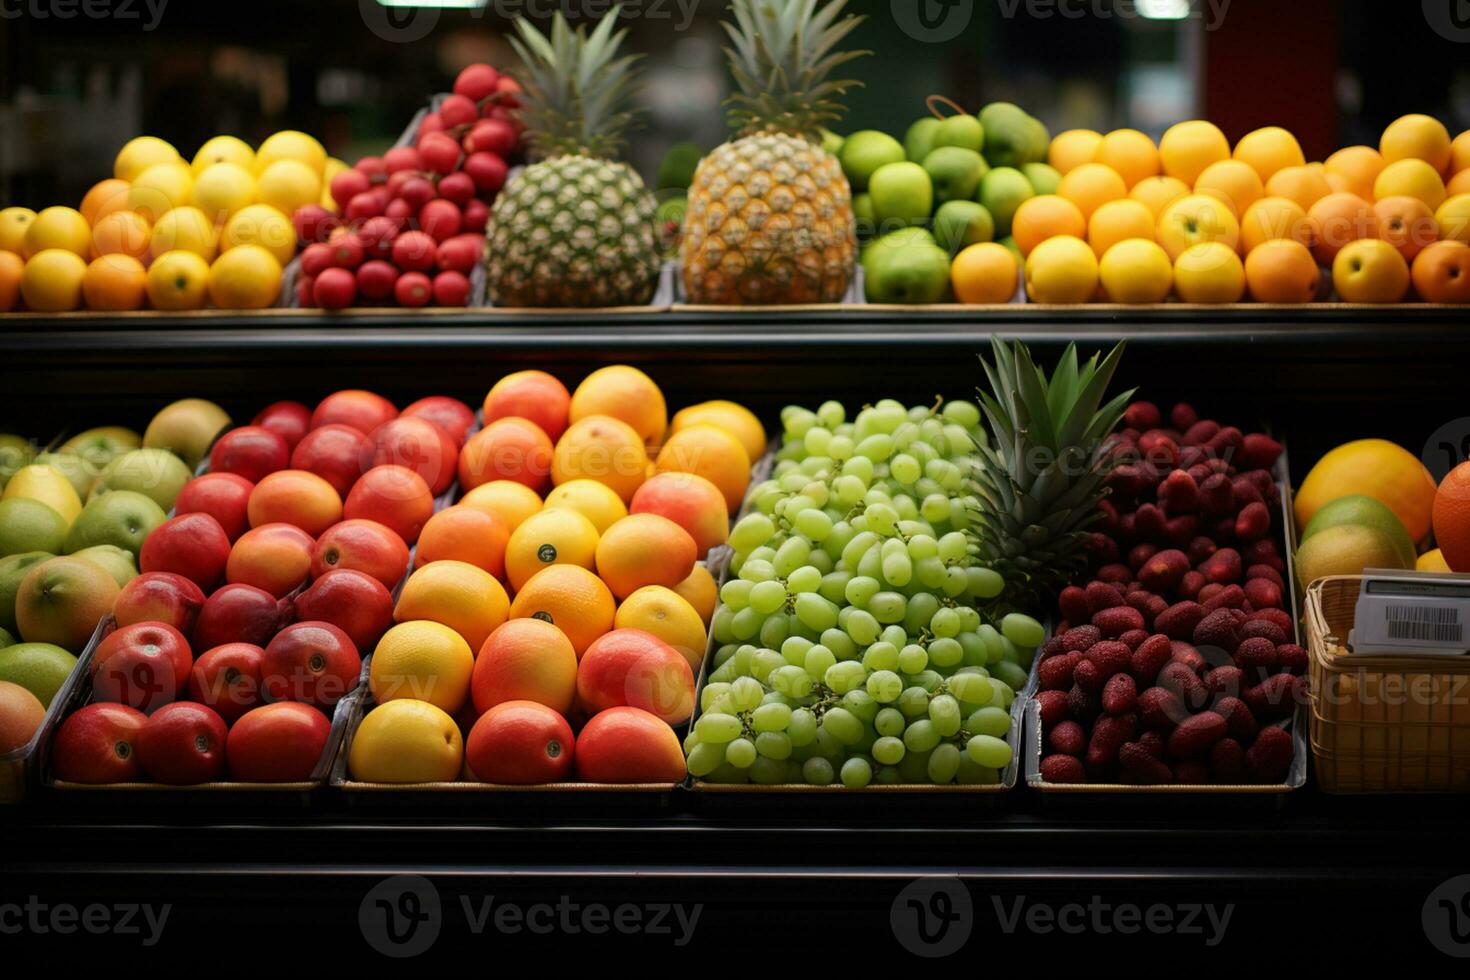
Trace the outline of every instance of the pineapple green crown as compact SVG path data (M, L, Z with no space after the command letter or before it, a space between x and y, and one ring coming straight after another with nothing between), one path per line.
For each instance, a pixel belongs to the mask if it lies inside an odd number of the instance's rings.
M820 128L839 119L846 110L839 99L848 89L861 83L851 79L833 79L828 76L838 67L871 52L838 50L839 45L865 18L855 15L841 16L847 0L731 0L735 24L723 23L732 44L725 49L739 92L730 97L728 113L732 129L744 132L782 132L818 140Z
M614 31L621 8L614 6L590 34L582 24L574 32L560 11L555 14L548 38L522 17L514 23L518 35L509 40L526 67L525 87L520 114L533 155L539 159L569 154L581 154L604 159L617 158L626 141L626 133L637 117L628 104L637 81L636 55L618 56L627 31Z

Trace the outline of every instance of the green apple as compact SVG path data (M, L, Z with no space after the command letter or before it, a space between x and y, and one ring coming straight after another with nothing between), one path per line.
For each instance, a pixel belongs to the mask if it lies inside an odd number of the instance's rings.
M85 500L93 483L100 472L101 465L94 464L73 451L47 452L39 453L35 461L49 466L57 470L68 480L80 499Z
M869 241L877 232L877 218L873 207L872 196L868 193L864 192L853 197L853 208L859 241Z
M934 138L942 121L932 115L918 120L910 126L905 136L904 145L907 158L910 162L922 163L935 146Z
M74 553L99 545L111 545L126 550L136 559L148 534L166 520L166 513L154 499L135 491L118 489L90 499L72 525L65 543L66 553Z
M822 149L827 153L835 157L840 155L846 138L823 127L820 131Z
M142 437L133 430L122 427L113 426L92 428L76 434L63 443L58 452L62 454L75 453L99 470L114 459L128 451L142 447Z
M930 177L934 190L935 200L941 203L952 201L973 199L988 168L984 158L976 151L955 146L942 146L933 150L923 162L923 167Z
M191 398L174 402L162 409L150 422L143 436L143 447L151 449L169 450L183 460L191 471L203 460L216 436L231 422L230 417L218 405L203 399Z
M0 558L0 627L13 634L19 634L15 613L16 597L22 580L32 567L55 556L44 551L33 551Z
M15 636L6 629L0 628L0 649L13 645L17 642Z
M1037 195L1050 195L1055 194L1061 178L1060 173L1048 164L1036 162L1025 163L1021 170Z
M936 149L942 147L959 147L979 153L985 149L986 131L980 119L975 116L964 114L958 114L942 120L934 135L933 145Z
M1003 236L1010 235L1011 221L1017 208L1026 200L1036 195L1034 190L1022 172L1010 167L995 167L984 176L980 185L979 200L990 212L995 222L996 234Z
M1032 120L1021 108L1011 103L997 102L984 106L979 116L986 138L984 149L987 159L994 168L1006 167L1017 168L1032 158L1033 144L1037 134Z
M8 433L0 433L0 491L4 488L10 477L21 468L31 463L35 456L35 449L30 441L19 435Z
M874 173L883 166L905 160L904 146L886 133L874 130L865 130L852 134L845 140L840 158L843 169L854 192L860 192L868 189L870 180Z
M692 183L697 166L705 154L704 149L700 144L689 142L676 143L669 149L659 166L655 179L655 190L669 190L686 191Z
M989 211L977 202L965 200L952 200L941 205L935 215L933 225L937 244L953 255L969 245L993 241L994 221Z
M0 651L0 680L11 682L27 689L45 706L49 706L78 662L76 656L54 644L41 642L16 643Z
M1047 158L1051 138L1049 130L1042 121L1035 117L1027 115L1027 130L1029 137L1029 142L1026 157L1028 162L1044 162Z
M89 547L74 552L73 556L91 561L106 569L112 576L120 588L139 575L135 557L130 551L108 544L102 544Z
M949 293L950 255L935 243L933 237L921 229L905 229L886 236L871 247L864 259L866 294L869 302L911 305L941 303Z
M0 501L0 557L38 551L60 553L70 526L55 509L41 502L27 498L13 498Z
M192 477L191 469L177 456L163 449L145 448L128 452L109 463L101 472L90 493L89 501L116 490L134 491L150 498L165 512L171 509L178 494Z
M879 231L885 233L907 225L921 225L927 223L933 211L934 189L929 173L920 164L904 161L887 164L873 173L870 182L870 192Z

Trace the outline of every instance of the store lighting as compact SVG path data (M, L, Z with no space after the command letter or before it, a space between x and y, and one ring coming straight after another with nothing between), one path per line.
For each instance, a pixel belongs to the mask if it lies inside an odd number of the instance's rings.
M1153 20L1179 20L1186 19L1190 14L1190 0L1137 0L1137 11L1142 18Z
M377 0L380 6L398 8L438 8L471 9L483 8L489 0Z

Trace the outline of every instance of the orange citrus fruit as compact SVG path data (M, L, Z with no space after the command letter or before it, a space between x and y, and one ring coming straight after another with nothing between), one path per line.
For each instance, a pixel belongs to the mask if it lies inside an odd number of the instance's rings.
M750 459L754 461L765 455L767 448L767 435L757 416L744 406L729 400L712 400L686 407L677 412L670 421L669 432L673 434L696 424L712 424L727 431L741 441Z
M1470 194L1461 194L1446 199L1435 212L1435 220L1439 228L1441 239L1470 243Z
M543 503L541 497L533 490L522 483L510 480L495 480L476 487L460 498L456 505L483 511L500 520L506 528L507 534L512 533L525 519L541 510Z
M1411 269L1411 278L1420 299L1426 302L1463 304L1470 303L1470 245L1457 241L1443 241L1430 244L1415 257Z
M577 479L557 486L548 494L544 502L544 509L566 508L577 511L590 520L600 535L615 522L628 515L628 508L616 492L603 483L589 479Z
M1087 240L1100 259L1112 246L1129 239L1142 239L1153 241L1155 237L1156 218L1145 204L1130 198L1108 202L1094 211L1087 225ZM1062 233L1075 234L1069 231Z
M63 312L77 309L82 303L82 283L88 264L75 252L67 249L49 248L32 255L26 262L20 281L20 293L29 309L39 312Z
M951 265L951 284L957 301L964 304L996 305L1009 303L1015 296L1019 283L1019 266L1013 253L1004 246L994 242L984 242L967 246L956 255Z
M19 255L13 252L0 250L0 312L9 312L14 308L20 297L20 289L25 263Z
M1047 162L1063 176L1077 167L1093 161L1103 138L1102 134L1089 129L1074 129L1057 134L1049 145Z
M1376 234L1399 250L1406 260L1411 262L1428 245L1439 239L1439 228L1429 207L1421 199L1405 196L1378 199L1373 206Z
M1419 199L1432 211L1445 201L1446 193L1444 183L1438 171L1425 161L1415 158L1408 158L1389 163L1376 178L1374 186L1374 197L1379 200L1400 196L1409 196Z
M592 372L572 393L569 409L569 418L572 423L593 416L609 416L622 420L633 428L648 447L655 447L660 444L668 423L667 408L663 394L651 378L639 369L626 365L614 365Z
M24 256L24 243L27 230L36 217L36 213L28 208L20 207L9 207L0 210L0 251L5 251Z
M425 701L450 714L457 712L464 704L469 692L469 682L474 660L472 649L458 632L438 622L421 620L405 620L389 629L379 641L374 651L369 671L369 688L378 704L399 699L413 699Z
M649 460L643 439L633 427L618 418L604 415L592 415L574 421L557 443L551 458L552 483L559 485L579 479L591 479L608 486L625 502L631 500L633 494L646 478Z
M1159 153L1162 170L1165 175L1180 181L1188 187L1192 187L1203 171L1212 164L1230 159L1230 146L1224 134L1212 123L1202 120L1192 120L1176 124L1166 131L1160 141Z
M133 211L115 211L101 218L93 227L93 254L97 256L120 254L140 259L148 254L151 237L151 227L145 218Z
M707 424L698 424L682 430L669 438L655 461L655 470L659 473L673 472L692 473L703 477L715 485L724 496L728 512L732 514L738 510L750 480L751 461L740 441L726 431Z
M85 195L78 209L88 223L95 227L100 219L115 212L127 210L129 185L127 181L113 178L109 178L98 182Z
M1265 195L1264 183L1254 168L1239 160L1232 159L1212 164L1197 179L1193 189L1194 193L1212 196L1224 202L1239 218L1252 203Z
M1101 204L1126 197L1128 193L1128 186L1122 177L1112 168L1100 163L1089 163L1078 167L1066 174L1058 185L1057 194L1075 204L1086 220Z
M1161 169L1160 152L1150 137L1138 130L1125 128L1112 131L1103 138L1096 151L1094 162L1111 167L1130 189L1142 180L1159 174Z
M472 650L478 650L486 637L508 617L509 599L499 581L483 569L463 561L441 560L424 565L412 573L404 584L394 610L394 618L400 623L412 620L426 620L441 624L457 633Z
M1297 241L1286 239L1272 239L1262 243L1247 255L1244 266L1247 284L1252 298L1260 302L1280 304L1307 303L1316 299L1322 278L1315 260L1306 246Z
M91 228L84 217L76 210L64 207L48 207L39 212L28 224L23 241L23 256L29 258L49 249L57 249L69 251L83 258L87 258L92 245Z
M708 641L706 626L697 610L685 599L672 589L656 585L641 587L627 597L617 609L614 625L617 629L639 629L654 635L684 655L694 672L698 672L703 661Z
M1437 489L1432 508L1432 521L1435 538L1445 564L1452 570L1458 572L1470 572L1470 463L1461 463L1446 476Z
M510 609L511 620L530 618L542 620L555 626L567 637L578 657L598 638L612 629L615 616L615 599L605 583L590 570L576 565L562 564L547 567L538 572L518 591Z
M424 525L415 549L415 566L420 568L439 561L458 561L480 568L497 578L504 577L504 558L510 532L504 522L492 513L469 506L456 505L434 514Z
M478 652L471 681L474 710L481 714L506 701L534 701L564 715L573 709L576 691L577 656L566 636L555 626L533 617L509 620L490 635Z
M1307 165L1301 166L1285 167L1273 174L1266 184L1266 193L1271 196L1285 197L1295 202L1305 211L1322 198L1333 192L1320 168Z
M1446 191L1447 197L1455 197L1463 194L1470 193L1470 168L1466 168L1453 175L1451 179L1446 182Z
M1376 219L1371 205L1359 196L1346 192L1336 192L1316 201L1308 213L1311 243L1314 255L1321 265L1330 266L1343 246L1358 239L1373 237L1376 233Z
M1360 494L1372 497L1389 507L1403 524L1413 542L1422 541L1429 532L1436 491L1434 480L1419 458L1394 443L1380 439L1361 439L1339 446L1322 457L1297 489L1294 505L1298 526L1303 528L1323 506L1341 497Z
M1027 199L1017 209L1012 220L1012 235L1023 256L1027 256L1038 245L1047 239L1061 235L1069 235L1080 238L1086 235L1087 223L1080 209L1071 201L1059 195L1041 195Z
M1262 182L1266 182L1278 171L1287 167L1304 165L1306 161L1296 137L1285 129L1275 126L1258 129L1241 138L1234 148L1233 158L1248 164L1255 170Z
M1132 188L1129 195L1130 199L1142 202L1156 218L1170 204L1191 193L1191 186L1172 176L1157 176L1144 179Z
M212 265L208 282L208 289L214 306L221 309L264 309L274 305L279 297L283 275L282 266L271 252L259 245L247 244L229 250L218 257Z
M1359 145L1340 149L1328 157L1324 164L1329 180L1335 175L1346 182L1345 188L1365 200L1372 200L1374 183L1386 163L1379 151L1372 147Z
M653 513L669 519L684 529L695 541L698 557L703 558L713 548L725 543L729 529L729 516L723 492L707 479L694 473L666 472L654 475L639 488L629 505L628 513Z
M99 257L89 264L84 274L81 285L83 295L87 307L94 310L119 311L137 310L142 308L146 300L147 271L137 258L119 253Z
M510 535L506 550L506 574L512 589L518 592L534 574L549 566L560 564L574 564L590 570L594 568L598 536L596 528L590 520L577 511L566 509L541 510L528 518Z
M1309 246L1312 241L1311 228L1307 213L1296 201L1285 197L1273 196L1259 199L1249 207L1241 218L1241 243L1246 254L1265 241L1275 239L1290 239Z
M1072 236L1058 236L1039 244L1025 260L1025 283L1027 294L1033 302L1045 304L1079 304L1091 301L1098 294L1098 264L1096 255L1082 239Z
M1159 245L1150 239L1130 238L1112 245L1099 261L1099 278L1108 299L1114 303L1142 305L1162 303L1169 295L1173 286L1173 272L1170 258Z
M631 515L615 523L599 538L596 548L596 571L616 597L623 600L640 588L650 585L661 585L670 589L684 580L691 572L697 558L697 548L693 538L678 524L657 514L644 513Z
M707 628L710 623L718 601L718 586L712 574L704 564L697 564L685 580L672 590L682 597L697 611Z

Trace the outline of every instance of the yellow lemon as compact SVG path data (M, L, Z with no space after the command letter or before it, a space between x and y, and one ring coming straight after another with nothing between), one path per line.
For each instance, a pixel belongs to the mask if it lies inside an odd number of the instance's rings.
M229 163L243 168L248 172L254 172L255 153L247 143L237 137L226 135L221 135L212 138L204 143L199 149L192 160L191 167L196 177L212 166L222 163Z
M566 508L577 511L590 520L600 536L614 522L628 515L627 507L615 491L598 481L584 478L570 481L554 488L545 498L544 509Z
M183 162L177 150L169 143L156 137L142 136L129 141L119 152L114 162L114 176L119 179L130 182L134 180L149 167L158 164Z
M245 245L228 251L215 260L210 271L208 287L211 300L215 307L222 309L260 309L273 306L279 295L282 278L282 266L270 252L258 245Z
M199 256L206 262L212 262L218 252L218 230L205 213L195 206L177 208L163 215L153 229L149 252L155 260L166 253L179 250L191 252Z
M30 209L22 207L10 207L0 210L0 250L24 255L24 242L27 230L38 215Z
M220 240L220 248L225 251L243 244L258 244L270 251L283 266L294 257L296 246L296 234L289 218L278 209L264 204L255 204L244 208L232 216L225 225Z
M1379 174L1374 183L1374 197L1378 200L1400 196L1412 197L1421 201L1433 212L1444 202L1446 195L1444 183L1439 173L1428 162L1415 158L1407 158L1388 164Z
M26 263L21 275L20 292L30 310L41 312L63 312L77 309L82 303L82 283L87 267L86 261L75 252L63 249L46 249L31 257Z
M756 461L766 454L767 438L764 428L756 415L744 406L730 400L711 400L687 407L676 412L670 421L669 434L674 434L695 425L710 424L727 431L741 442L751 460ZM1016 276L1013 269L1011 279L1011 292L1014 293Z
M23 256L28 259L47 249L63 249L84 258L88 255L91 245L91 227L79 211L68 207L53 206L44 209L35 216L26 229L23 244Z
M193 187L193 176L188 166L182 163L153 164L133 181L129 193L128 208L137 212L154 224L165 214L175 208L186 206L192 201Z
M1159 151L1163 173L1192 187L1206 168L1215 163L1230 159L1231 149L1226 137L1217 126L1205 120L1192 120L1176 124L1168 129L1160 140Z
M478 567L462 561L442 560L428 563L415 571L404 585L394 611L396 621L420 620L429 621L455 631L472 650L477 652L491 632L508 618L510 602L505 590L494 576Z
M1114 303L1131 304L1155 304L1163 302L1170 294L1173 284L1173 272L1169 257L1160 246L1150 239L1132 238L1114 244L1104 254L1099 264L1099 277L1109 299Z
M396 699L413 699L425 701L453 715L465 704L474 663L474 654L464 638L454 630L438 622L423 620L401 621L382 636L374 652L369 670L369 688L380 705Z
M260 202L273 207L285 214L290 215L304 205L317 203L322 193L322 180L319 171L295 159L282 159L271 164L260 173L257 184L257 196Z
M718 601L718 586L712 574L704 564L696 564L690 575L675 587L674 591L686 600L696 610L707 627L710 623Z
M1428 572L1447 572L1451 571L1440 549L1436 548L1419 556L1415 566L1416 570Z
M240 164L231 162L213 163L197 173L193 191L193 203L214 222L221 223L256 200L256 181L250 170Z
M203 307L206 299L210 267L203 257L192 251L177 249L156 257L148 271L147 289L148 297L154 308L167 311L197 310Z
M272 135L261 144L255 155L255 172L260 176L274 163L280 160L295 160L308 166L317 176L324 172L327 156L323 147L315 138L302 132L287 130Z
M81 501L67 477L58 470L46 464L32 464L19 469L6 484L2 500L29 499L44 504L58 512L69 527L81 511Z
M422 700L402 699L380 704L364 716L353 738L348 759L348 768L353 779L362 782L402 784L456 781L464 764L463 738L453 718L435 705Z
M520 482L508 480L496 480L476 487L458 501L456 506L464 506L483 511L501 520L511 533L526 519L542 509L543 501L535 491Z
M1246 285L1244 266L1235 249L1221 242L1216 241L1193 245L1180 254L1174 264L1174 283L1176 292L1184 302L1204 304L1238 303L1244 294Z
M1032 250L1025 263L1025 280L1027 292L1033 302L1045 304L1083 304L1093 298L1098 286L1098 260L1092 249L1080 239L1072 236L1057 236L1043 242Z
M1094 161L1109 167L1119 174L1130 189L1142 180L1160 173L1160 154L1152 139L1140 131L1133 129L1120 129L1109 132L1098 146Z
M700 614L690 602L673 590L662 586L653 585L639 588L626 598L618 608L614 620L614 629L639 629L652 634L681 652L689 662L692 670L698 672L703 661L708 639L705 624Z
M547 509L530 516L517 527L508 540L505 559L507 576L513 589L520 590L535 573L549 566L560 564L574 564L590 570L595 567L595 557L599 534L590 520L578 512L570 509Z

